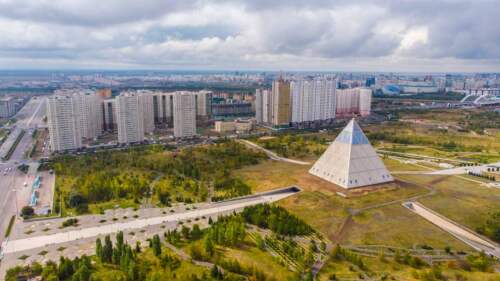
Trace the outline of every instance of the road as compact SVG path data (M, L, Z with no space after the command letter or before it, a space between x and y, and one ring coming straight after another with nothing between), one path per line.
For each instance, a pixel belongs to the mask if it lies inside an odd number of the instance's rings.
M403 206L426 219L468 245L479 251L484 251L486 254L500 258L500 246L491 241L456 223L437 213L417 202L404 202Z
M243 139L236 140L242 143L251 148L254 148L262 151L267 154L269 158L276 161L280 161L301 165L309 165L312 163L282 157L273 152L258 145L250 141Z
M17 120L13 126L17 128L25 130L25 134L17 146L10 159L0 163L0 244L5 238L5 232L11 217L21 208L20 204L25 205L23 202L27 202L29 198L23 198L27 194L23 184L26 180L27 176L18 170L17 167L20 163L30 163L29 159L24 159L26 151L30 149L33 144L32 134L35 128L43 126L43 118L45 115L45 98L33 98L13 117Z
M51 245L70 242L102 235L106 235L123 231L142 228L172 222L177 222L195 218L215 216L221 214L243 209L245 207L265 203L269 203L277 201L296 194L299 190L291 188L290 190L271 191L252 196L248 196L211 204L207 207L202 209L189 210L179 213L133 220L126 222L120 222L97 226L88 227L80 229L63 232L61 231L57 233L7 241L2 244L2 254L5 255L26 251Z

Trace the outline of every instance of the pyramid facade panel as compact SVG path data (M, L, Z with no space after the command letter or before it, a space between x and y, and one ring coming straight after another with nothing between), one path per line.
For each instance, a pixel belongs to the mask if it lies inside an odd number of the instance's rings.
M318 159L309 172L314 175L345 188L352 188L383 183L393 181L392 177L362 131L358 124L353 119L343 130L320 158Z

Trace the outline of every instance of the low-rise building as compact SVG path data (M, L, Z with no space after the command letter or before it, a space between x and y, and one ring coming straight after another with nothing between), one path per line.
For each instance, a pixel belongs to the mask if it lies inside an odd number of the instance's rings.
M233 121L216 121L215 123L214 130L219 133L230 133L234 132L241 133L247 133L251 131L254 127L255 120L237 120Z

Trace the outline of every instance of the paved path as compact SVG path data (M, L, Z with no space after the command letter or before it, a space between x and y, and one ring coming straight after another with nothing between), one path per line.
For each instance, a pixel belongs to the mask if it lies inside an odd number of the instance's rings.
M404 202L403 206L415 213L421 216L429 221L475 249L479 251L484 251L486 254L500 258L500 246L495 243L484 238L464 227L429 209L420 203L416 202Z
M412 158L425 159L430 159L458 163L472 163L474 162L454 159L449 158L437 157L422 155L410 153L397 152L393 151L380 149L375 150L379 153L391 155L399 155L408 157Z
M244 197L219 203L215 203L204 209L191 210L186 212L142 219L93 227L84 228L79 230L74 230L66 232L8 241L4 241L2 245L2 254L8 254L43 247L49 245L69 242L101 235L105 235L132 229L137 229L169 222L177 222L182 220L193 219L204 216L211 216L230 211L241 209L248 206L264 203L270 203L290 196L296 193L296 191L291 191L275 192L271 191L260 195Z
M475 173L479 173L487 171L488 167L500 167L500 162L496 162L496 163L487 164L476 166L471 166L459 167L448 169L440 170L429 173L429 174L434 175L453 175L466 174L470 171Z
M311 163L303 161L291 159L279 156L274 152L264 148L250 141L243 139L238 139L238 141L246 145L246 146L260 150L266 153L270 159L277 161L281 161L300 165L310 165Z

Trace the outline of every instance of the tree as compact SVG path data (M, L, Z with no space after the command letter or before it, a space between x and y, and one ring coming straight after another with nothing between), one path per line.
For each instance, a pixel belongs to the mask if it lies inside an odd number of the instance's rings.
M205 252L211 257L213 256L214 252L214 247L212 239L209 237L207 237L204 242Z
M342 248L337 244L336 244L333 250L331 255L334 260L340 260L340 259L342 256Z
M72 280L81 281L89 281L91 273L90 269L84 264L82 264L78 270L75 273L72 278Z
M182 236L183 234L184 239L189 239L190 229L187 227L183 225L181 230Z
M161 256L161 244L159 236L157 235L158 234L154 235L152 242L153 253L158 257Z
M110 263L112 262L113 250L113 245L112 243L109 235L106 235L105 238L105 244L103 248L102 261L106 263Z
M71 208L76 208L83 204L85 204L87 200L86 199L83 195L76 191L74 191L70 194L68 203Z
M210 273L211 277L215 279L216 280L223 280L223 275L221 271L219 270L218 266L214 264L214 266L212 268Z
M135 251L136 253L140 253L141 251L141 245L140 241L136 241Z
M123 232L121 231L116 234L116 247L118 251L120 257L121 256L122 256L123 249L124 243L124 239Z
M60 260L59 265L58 276L60 280L64 280L72 276L74 272L73 263L70 259L66 259L63 257L61 257Z
M195 240L198 240L203 234L198 224L194 224L192 229L191 232L191 238Z
M97 238L96 241L96 255L101 262L103 261L103 252L102 243L100 238Z
M34 209L30 206L24 206L21 211L21 216L26 219L34 215Z

